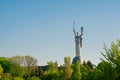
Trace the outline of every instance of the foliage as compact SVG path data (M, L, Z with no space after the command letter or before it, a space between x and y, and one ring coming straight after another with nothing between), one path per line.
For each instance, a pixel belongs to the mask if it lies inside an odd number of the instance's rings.
M3 69L0 63L0 80L2 77L3 73Z
M40 77L38 78L42 78L44 73L43 69L41 69L43 68L38 66L38 75L36 75Z
M57 73L58 69L57 70L57 66L54 62L50 61L49 63L48 61L48 68L46 72L49 74L50 73Z
M12 79L14 80L25 80L21 77L16 77L14 78Z
M80 65L79 61L76 61L74 65L73 63L73 73L71 79L72 80L81 80L82 76L80 69Z
M39 77L33 76L33 77L26 79L29 80L40 80Z
M65 57L64 60L64 65L65 69L64 70L65 74L64 77L65 75L65 80L69 80L71 77L73 71L71 67L71 62L70 57Z
M29 56L25 56L24 59L25 59L24 62L24 66L26 66L27 74L29 77L30 77L33 73L34 75L37 70L37 59L36 59L33 57Z
M57 77L61 80L64 80L64 66L61 65L58 70L58 76L60 77Z
M7 80L11 80L12 78L11 74L9 73L4 73L3 75L3 79Z
M22 56L16 55L18 56L14 56L10 58L10 61L12 65L11 66L11 74L15 76L22 76L26 75L30 77L36 73L37 71L37 59L34 58L30 56Z
M102 80L113 80L114 78L114 69L110 63L108 62L102 61L102 62L98 64L97 69L101 71L100 72L99 75Z
M0 80L119 80L120 76L120 40L117 40L117 43L112 42L110 48L108 48L105 44L104 47L105 52L102 53L102 54L104 58L105 59L101 59L101 62L96 66L93 65L91 61L85 62L81 65L80 66L79 61L76 61L75 64L71 64L71 62L70 57L65 57L64 60L64 64L58 67L57 63L55 63L51 61L47 63L47 66L37 66L37 59L34 58L30 56L19 56L19 55L11 57L11 58L0 57Z
M90 68L86 65L81 65L80 68L82 76L82 79L80 80L87 80L89 71L91 71L87 68Z
M47 69L44 73L44 77L43 75L42 80L49 80L47 79L52 80L56 80L58 77L58 72L57 65L53 62L51 61L47 63L48 65L47 64Z
M10 71L10 66L11 66L9 58L1 57L0 58L0 63L3 69L3 73L9 73Z
M108 49L106 45L104 45L104 47L105 53L102 53L103 57L104 55L105 60L103 59L100 60L104 61L106 60L108 63L104 63L104 65L109 66L111 66L107 69L111 68L110 71L111 71L111 75L110 76L114 79L119 79L120 77L120 40L116 40L118 41L116 43L112 42L111 45L110 49L109 47ZM113 74L112 75L112 73L113 73Z
M87 64L92 70L93 66L93 65L91 61L89 61L91 60L87 61Z

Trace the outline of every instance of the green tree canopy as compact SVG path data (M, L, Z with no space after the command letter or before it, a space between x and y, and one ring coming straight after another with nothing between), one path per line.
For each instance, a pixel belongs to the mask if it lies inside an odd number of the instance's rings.
M114 72L115 74L114 75L115 79L119 79L120 77L120 40L118 39L116 43L114 42L112 42L110 48L107 48L107 46L105 44L104 47L105 52L101 54L103 55L105 59L101 59L102 61L106 61L114 68ZM111 74L111 76L112 76L112 75Z
M44 77L43 75L42 80L58 80L58 72L57 65L53 62L51 61L47 63L48 65L47 64L47 69L44 73Z
M71 77L73 71L71 67L71 62L70 57L65 57L64 60L65 65L64 63L65 71L65 80L69 80Z
M3 68L3 73L7 73L10 72L10 68L11 66L9 58L4 57L0 57L0 63Z
M81 80L82 78L82 74L80 70L80 65L79 61L76 61L74 65L73 63L73 72L71 80Z
M1 65L0 63L0 80L2 78L3 70L2 66Z

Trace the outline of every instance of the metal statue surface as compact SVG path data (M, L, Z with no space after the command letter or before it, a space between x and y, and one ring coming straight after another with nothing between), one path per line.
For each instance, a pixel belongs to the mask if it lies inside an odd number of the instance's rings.
M76 32L75 28L75 24L74 23L73 33L74 31L75 39L75 50L76 54L75 58L74 58L72 63L75 63L77 59L78 60L80 61L80 64L83 64L83 60L80 54L80 48L82 48L82 44L83 34L83 27L81 27L81 31L80 32Z

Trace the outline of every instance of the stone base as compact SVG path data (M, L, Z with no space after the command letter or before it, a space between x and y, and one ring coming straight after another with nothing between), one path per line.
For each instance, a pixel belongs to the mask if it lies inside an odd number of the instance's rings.
M76 61L79 61L81 65L83 64L83 60L81 56L77 56L73 58L72 64L75 64Z

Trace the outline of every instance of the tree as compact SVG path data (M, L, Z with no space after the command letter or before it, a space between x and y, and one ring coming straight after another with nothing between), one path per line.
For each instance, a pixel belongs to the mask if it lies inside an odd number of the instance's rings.
M0 63L3 69L3 73L9 73L10 72L10 68L11 66L9 58L4 57L0 57Z
M89 61L91 60L87 61L87 66L88 64L89 68L93 69L93 65L91 61Z
M23 76L32 77L30 76L36 74L37 70L37 59L34 58L30 56L22 56L16 55L18 56L14 56L10 58L11 64L12 64L11 69L12 67L11 71L12 75L17 76Z
M21 68L22 63L23 59L23 57L18 55L17 55L15 56L14 56L10 58L11 68L11 72L12 76L16 76L14 77L19 76L23 76L22 70L23 71Z
M74 65L73 63L73 72L71 80L81 80L82 79L82 75L80 69L80 65L79 61L76 61Z
M3 80L11 80L12 78L11 73L4 73L2 79Z
M0 80L2 77L3 73L3 69L0 63Z
M61 65L58 70L58 72L59 80L64 80L64 66Z
M103 80L114 80L114 69L110 63L105 61L103 61L99 63L97 67L97 69L98 69L100 73L99 74L99 78Z
M100 59L103 61L107 61L114 69L114 73L113 76L114 74L114 79L119 79L120 77L120 40L118 39L116 43L112 42L110 48L107 48L107 46L105 44L104 47L105 52L101 54L104 56L105 60L104 59ZM111 74L111 76L112 76L112 75Z
M37 63L37 59L36 59L33 57L29 56L25 56L24 59L24 65L26 68L27 74L30 78L31 76L31 74L34 74L38 71L36 71L38 67L36 66L38 66Z
M53 62L51 61L47 63L48 65L47 64L47 69L44 73L44 75L42 79L43 80L58 80L59 79L58 74L58 70L57 65Z
M16 77L11 80L25 80L21 77Z
M65 80L69 80L71 77L73 71L71 67L71 64L70 57L65 57L64 60L65 73Z
M33 76L32 77L27 79L28 80L40 80L39 77Z
M58 70L56 64L53 62L51 61L46 64L48 64L48 68L47 72L50 73L57 73Z
M38 74L39 78L42 78L43 76L44 71L43 71L42 67L38 66Z
M87 64L83 65L81 65L80 68L82 75L82 79L80 80L87 80L89 71L89 68Z

